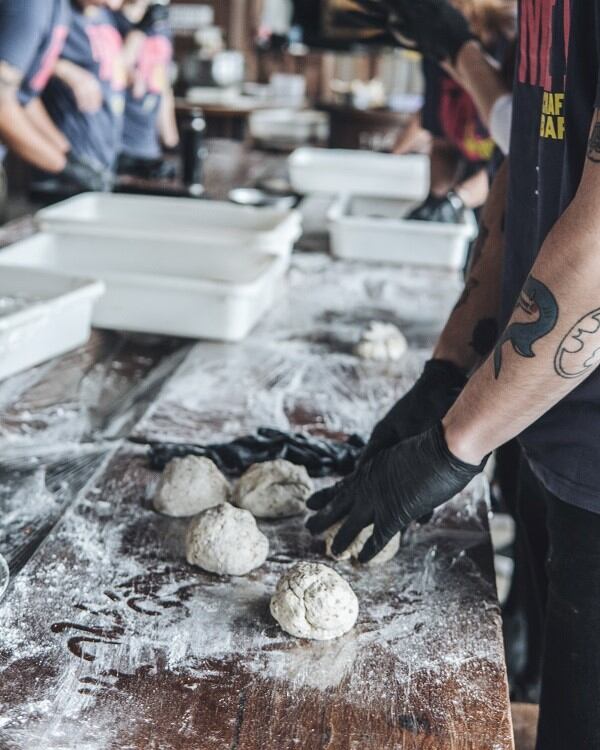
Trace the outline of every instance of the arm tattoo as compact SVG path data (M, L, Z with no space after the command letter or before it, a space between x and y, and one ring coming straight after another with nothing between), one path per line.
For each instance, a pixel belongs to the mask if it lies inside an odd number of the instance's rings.
M520 356L527 358L535 357L532 347L537 341L546 336L555 328L558 318L559 309L555 297L545 285L530 275L525 284L516 307L524 311L533 320L526 322L515 322L509 325L497 344L494 354L494 364L495 378L498 379L502 364L502 347L506 342L510 342L515 352Z
M480 283L477 279L472 278L467 281L463 290L456 304L453 309L453 313L454 312L467 303L472 291L478 287L479 287Z
M596 163L600 162L600 113L596 111L596 117L595 121L588 144L587 156L589 160Z
M570 330L560 344L556 353L554 364L555 371L561 378L575 378L582 377L590 373L600 362L600 309L596 309L581 318Z
M493 349L498 339L498 322L493 318L486 318L478 321L473 330L472 337L470 345L477 355L481 357L487 357Z

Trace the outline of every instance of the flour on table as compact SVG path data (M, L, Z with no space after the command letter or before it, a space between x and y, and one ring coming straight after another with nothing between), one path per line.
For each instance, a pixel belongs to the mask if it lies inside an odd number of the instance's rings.
M372 322L363 333L359 342L355 347L355 354L364 359L384 361L398 361L406 354L408 347L406 338L395 325L381 322Z
M209 509L192 519L188 527L186 537L186 556L189 563L200 567L207 571L223 575L243 576L262 565L267 558L269 547L267 537L259 530L251 513L226 503Z
M358 599L349 584L334 569L319 563L299 562L280 578L270 604L271 613L283 630L295 637L319 640L329 640L339 637L352 629L357 621L359 608Z
M313 493L313 484L305 468L281 459L252 465L241 478L234 489L232 502L239 507L249 510L257 518L281 518L301 514L306 510L305 501Z
M374 527L370 525L363 529L346 550L339 555L333 555L332 550L332 545L336 535L344 521L340 521L326 531L325 539L326 555L337 561L350 560L357 560L359 555L365 544L372 534ZM399 532L388 543L368 564L372 566L384 564L394 558L400 548L401 536Z
M203 457L188 456L183 458L175 458L169 462L163 473L154 498L154 508L158 511L170 516L181 517L193 516L207 509L229 501L231 491L228 481L211 460Z

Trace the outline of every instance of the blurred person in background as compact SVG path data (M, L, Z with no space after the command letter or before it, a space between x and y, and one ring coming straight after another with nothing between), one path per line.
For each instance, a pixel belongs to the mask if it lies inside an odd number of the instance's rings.
M37 190L58 194L71 194L85 190L107 191L111 189L121 138L125 100L125 75L122 40L113 13L121 8L122 0L71 0L71 24L61 55L54 68L54 72L42 96L42 100L53 122L69 143L71 151L81 168L77 174L42 175L35 186Z
M180 144L175 112L175 103L170 77L170 67L173 57L173 47L169 23L168 4L141 0L133 0L125 3L121 12L117 14L117 21L124 43L124 57L127 79L127 86L121 148L118 165L119 173L150 179L173 179L177 168L164 160L163 149L172 150Z
M396 144L395 153L402 154L429 148L431 160L431 178L430 193L423 203L411 211L407 217L416 220L455 222L460 220L465 208L479 209L485 202L489 189L489 166L496 152L495 144L481 118L473 101L465 89L436 62L425 58L423 64L425 83L425 99L422 111L415 116ZM490 56L499 63L511 57L516 21L516 3L512 0L453 0L453 5L463 13Z
M30 0L26 3L21 0L0 0L0 160L4 160L8 149L27 162L50 172L59 173L67 169L68 161L69 143L47 115L39 97L48 82L67 37L70 20L70 0ZM4 170L0 167L1 194L6 195Z

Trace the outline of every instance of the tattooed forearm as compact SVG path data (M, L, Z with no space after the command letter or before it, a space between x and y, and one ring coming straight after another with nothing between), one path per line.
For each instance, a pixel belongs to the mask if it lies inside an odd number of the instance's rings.
M600 162L600 114L596 111L596 118L592 130L588 144L587 156L589 160L596 163Z
M557 349L554 364L555 371L562 378L575 378L582 377L590 373L600 362L600 308L592 311L580 319L567 334Z
M530 320L526 322L514 322L509 325L497 344L494 354L494 369L495 379L499 377L502 365L502 348L506 342L510 342L515 352L520 356L528 358L536 357L532 347L537 341L546 336L555 328L558 319L559 309L555 297L545 285L530 275L524 286L515 309L523 311Z

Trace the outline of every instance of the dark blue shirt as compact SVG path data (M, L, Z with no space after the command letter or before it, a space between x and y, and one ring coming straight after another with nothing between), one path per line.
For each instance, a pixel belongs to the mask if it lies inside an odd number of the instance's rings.
M582 177L593 112L600 104L598 85L600 62L600 0L520 0L519 39L515 76L513 122L510 156L510 183L506 225L506 240L503 288L503 325L507 323L524 284L546 237L574 197ZM522 434L521 442L535 472L551 491L563 500L600 513L600 370L596 372ZM534 303L527 310L533 325L539 319L539 310ZM588 326L588 335L597 337L600 352L600 326ZM569 253L568 244L564 249L565 260Z
M52 119L68 140L74 153L103 168L114 168L120 145L124 106L125 75L121 58L122 40L111 13L107 9L91 6L84 12L74 5L70 30L61 57L92 73L99 80L103 94L103 104L99 111L92 113L80 112L70 87L56 77L52 78L43 95L43 100Z
M141 47L134 74L134 83L127 89L122 140L122 153L131 157L143 159L158 159L161 154L159 127L159 115L173 53L170 30L165 22L157 22L155 26L145 32L145 39ZM135 27L120 13L119 26L124 38Z
M26 104L32 99L41 94L50 79L54 66L62 51L68 32L70 17L70 5L68 0L0 0L0 59L20 71L23 77L19 92L19 98L22 104Z

